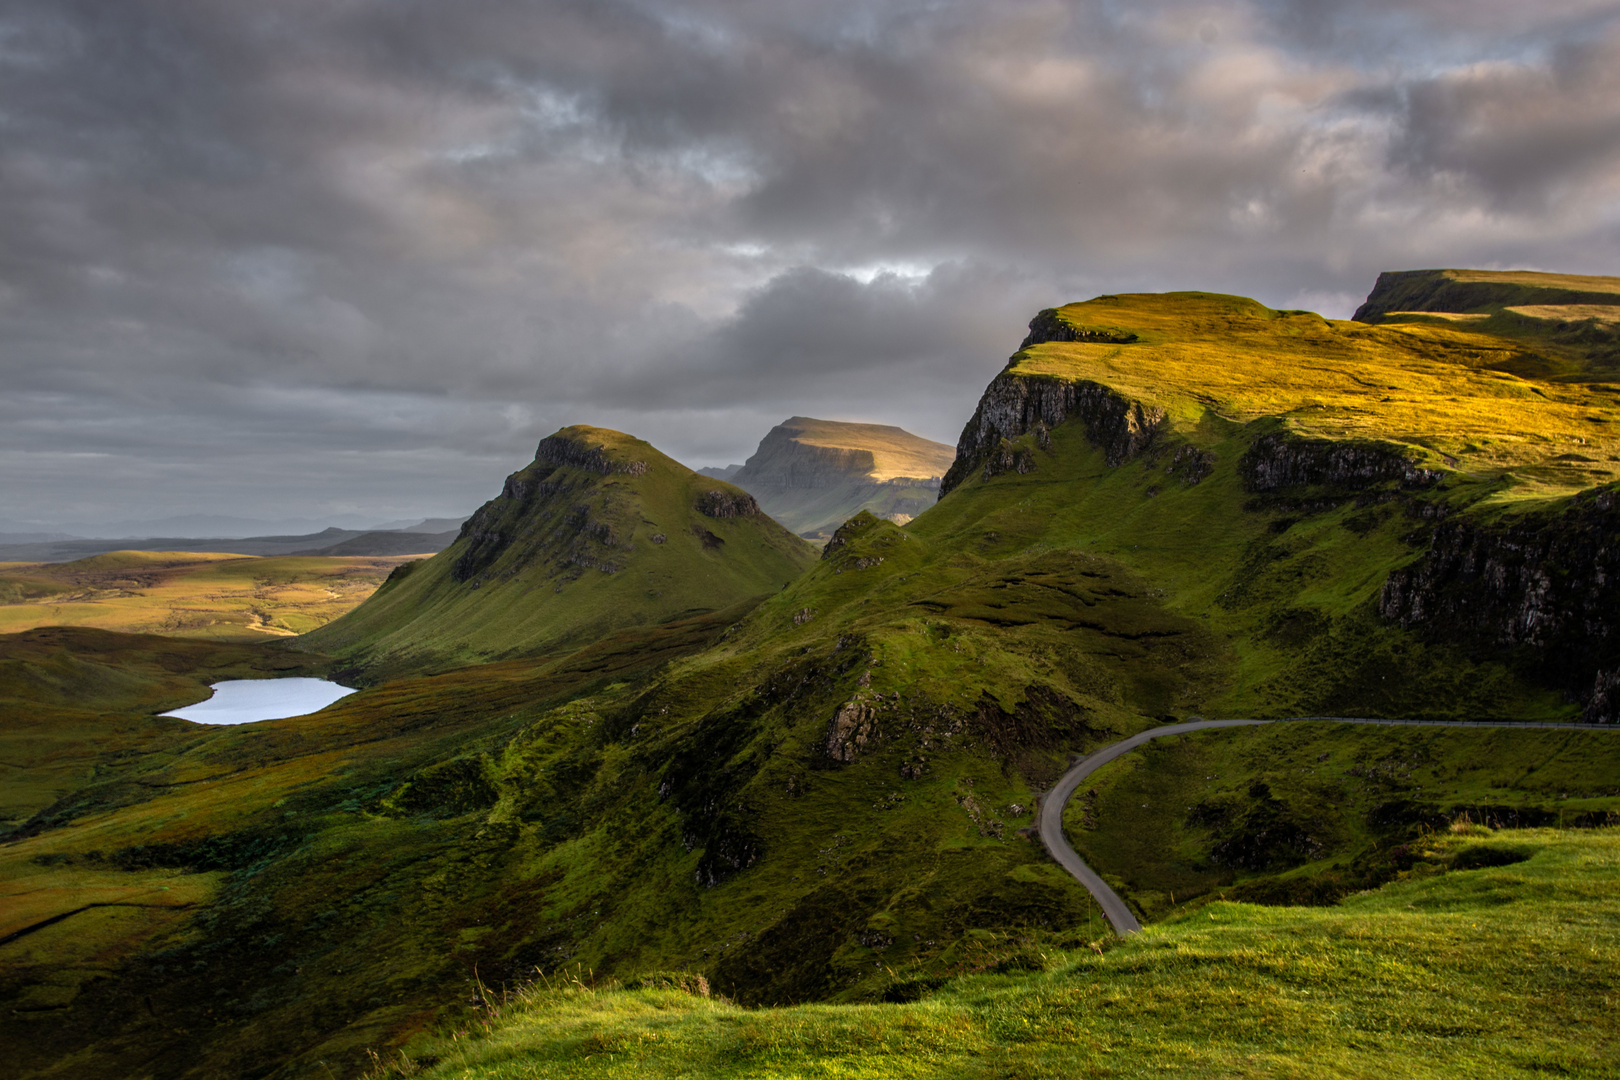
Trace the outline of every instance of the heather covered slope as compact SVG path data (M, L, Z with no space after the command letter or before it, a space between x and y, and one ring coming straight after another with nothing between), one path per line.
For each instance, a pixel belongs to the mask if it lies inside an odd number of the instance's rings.
M863 510L902 524L931 506L937 497L938 482L952 462L952 448L916 436L897 427L793 417L771 430L745 465L729 479L756 496L767 513L798 534L824 542L839 525Z
M358 663L400 670L575 648L610 632L726 608L746 599L779 591L814 559L813 549L760 512L753 498L727 483L698 475L638 439L609 430L575 425L541 441L534 463L509 477L501 493L468 519L455 543L431 560L403 567L364 605L306 640L311 647L341 654Z

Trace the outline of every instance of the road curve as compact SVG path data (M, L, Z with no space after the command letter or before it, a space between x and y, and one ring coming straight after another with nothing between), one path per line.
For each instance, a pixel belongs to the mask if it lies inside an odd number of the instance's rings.
M1064 834L1062 820L1066 805L1081 782L1098 769L1151 740L1203 729L1308 721L1414 726L1449 726L1599 730L1620 730L1620 726L1580 724L1470 721L1423 721L1338 717L1291 717L1274 720L1235 719L1193 721L1150 729L1103 748L1080 760L1062 775L1054 787L1041 798L1038 820L1040 838L1047 851L1095 897L1116 933L1121 937L1141 931L1141 925L1122 898L1077 855Z
M1063 832L1063 813L1068 801L1080 783L1094 771L1153 739L1203 729L1263 724L1270 721L1254 720L1202 720L1149 729L1092 753L1065 772L1054 787L1042 797L1038 820L1040 837L1048 852L1092 894L1119 936L1140 932L1141 925L1122 898L1110 887L1082 860L1069 844Z

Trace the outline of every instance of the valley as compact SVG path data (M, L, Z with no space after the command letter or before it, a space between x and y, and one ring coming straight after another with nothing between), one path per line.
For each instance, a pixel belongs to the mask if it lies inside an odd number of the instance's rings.
M253 642L43 625L0 636L0 709L8 748L0 1028L24 1076L564 1075L1160 1075L1198 1069L1256 1075L1605 1075L1618 1034L1608 1003L1620 948L1615 816L1620 813L1620 444L1606 322L1586 311L1608 284L1437 270L1379 282L1366 321L1335 321L1208 292L1107 296L1040 312L969 418L946 469L860 460L861 483L941 477L926 509L857 505L814 548L748 477L849 446L845 426L793 417L729 480L693 472L635 436L577 424L549 435L441 554L396 564L364 603L303 633ZM1037 807L1078 757L1194 718L1275 720L1302 716L1503 722L1495 728L1293 722L1204 730L1154 740L1089 775L1061 815L1064 835L1144 926L1118 941L1093 897L1040 846ZM335 676L361 691L310 717L210 730L154 714L202 698L207 682L253 674ZM23 607L72 582L9 570ZM187 576L271 561L207 559ZM1568 306L1556 320L1506 310Z

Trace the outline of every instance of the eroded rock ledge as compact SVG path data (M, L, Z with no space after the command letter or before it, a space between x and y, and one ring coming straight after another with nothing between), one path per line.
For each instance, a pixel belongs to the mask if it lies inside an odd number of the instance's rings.
M616 473L638 476L644 474L648 467L645 461L617 462L605 455L603 447L591 447L576 440L554 434L542 439L538 445L535 460L541 463L559 467L573 467L605 475Z
M1560 512L1524 516L1506 524L1479 524L1451 518L1434 527L1429 551L1420 561L1391 573L1380 594L1379 611L1384 618L1435 637L1464 641L1480 649L1523 650L1541 678L1584 702L1587 722L1620 723L1620 560L1620 490L1612 487L1578 496Z
M1246 491L1268 493L1303 487L1327 486L1356 489L1393 482L1403 488L1431 487L1445 475L1441 471L1423 468L1411 460L1397 445L1308 438L1278 431L1257 438L1238 463Z
M699 496L696 507L699 512L711 518L722 519L757 515L762 511L754 497L743 492L731 492L720 490L711 490Z
M1102 384L1084 381L1071 382L1052 377L1003 373L990 383L959 441L955 461L940 485L941 498L963 482L973 470L989 462L993 465L1008 453L1003 443L1032 431L1047 429L1073 418L1084 422L1090 442L1104 450L1108 465L1117 466L1146 452L1167 423L1166 410L1134 401Z

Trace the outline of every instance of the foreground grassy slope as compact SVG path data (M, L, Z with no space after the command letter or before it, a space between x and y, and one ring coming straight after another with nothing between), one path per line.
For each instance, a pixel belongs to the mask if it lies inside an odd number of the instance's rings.
M1620 835L1613 831L1496 833L1477 827L1425 838L1399 881L1330 909L1268 908L1216 901L1103 949L1045 953L1029 972L959 977L922 1002L749 1010L692 992L691 979L670 978L641 989L602 988L562 978L490 1007L460 1032L422 1040L382 1073L479 1080L525 1077L993 1077L1154 1076L1421 1077L1612 1076L1620 1035L1612 1007L1612 976L1620 961Z
M764 516L739 489L691 471L637 438L604 429L575 425L543 441L535 463L509 477L502 493L468 520L458 541L431 559L401 569L374 597L343 619L307 637L309 647L334 652L380 670L401 671L573 648L617 630L725 608L745 599L780 590L814 559L814 549Z
M0 563L0 633L12 633L42 626L83 626L116 631L244 641L306 633L351 610L373 593L407 556L325 557L290 556L256 557L212 553L120 551L64 563Z

